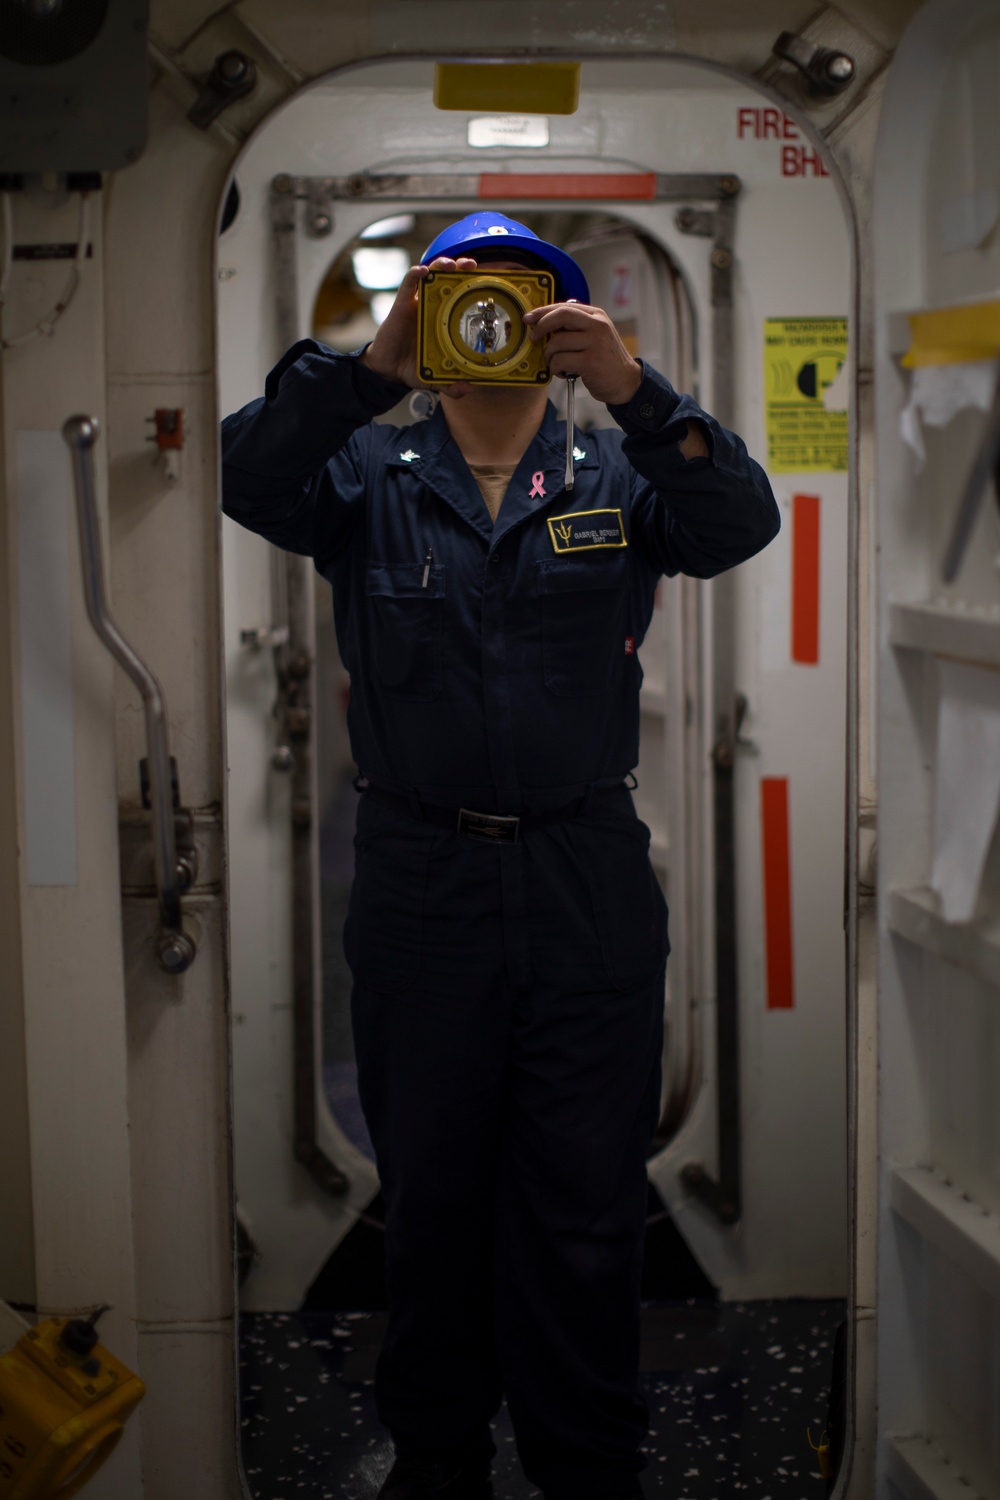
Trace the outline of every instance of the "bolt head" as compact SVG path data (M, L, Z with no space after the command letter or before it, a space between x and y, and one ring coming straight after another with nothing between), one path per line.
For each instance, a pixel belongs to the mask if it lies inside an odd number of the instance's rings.
M826 72L830 81L842 85L848 84L855 75L855 62L848 54L836 54L827 61Z
M234 49L224 53L218 58L216 63L220 76L228 83L235 84L245 79L248 71L248 59L240 52Z
M184 933L168 933L161 940L158 946L157 954L161 967L172 975L179 975L187 970L193 962L196 955L196 949L192 940Z
M272 752L271 763L273 769L286 773L294 769L294 758L292 750L286 745L280 745Z
M719 248L713 251L711 258L711 263L714 268L720 270L727 270L732 266L733 260L732 254L727 250Z

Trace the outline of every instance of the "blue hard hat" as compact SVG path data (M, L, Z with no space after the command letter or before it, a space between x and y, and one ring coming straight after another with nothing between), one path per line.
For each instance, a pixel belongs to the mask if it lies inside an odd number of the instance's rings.
M494 211L481 211L469 215L447 228L432 241L420 261L424 266L440 256L474 255L477 250L487 249L499 254L505 249L527 252L542 261L556 277L555 298L561 301L574 300L590 303L589 287L581 268L566 252L542 240L527 226Z

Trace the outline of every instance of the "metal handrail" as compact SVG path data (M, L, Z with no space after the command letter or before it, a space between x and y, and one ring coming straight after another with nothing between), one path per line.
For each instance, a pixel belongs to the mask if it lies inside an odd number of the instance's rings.
M160 965L171 974L180 974L190 966L196 955L196 945L182 927L181 896L186 874L178 862L166 713L162 690L156 678L119 631L110 614L106 600L92 454L100 429L97 418L80 414L67 419L61 432L72 454L85 601L89 618L98 636L141 693L145 712L154 862L161 930L157 951Z

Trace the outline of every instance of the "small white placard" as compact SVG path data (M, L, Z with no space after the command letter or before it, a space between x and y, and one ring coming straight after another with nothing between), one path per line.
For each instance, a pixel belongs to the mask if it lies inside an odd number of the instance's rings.
M470 119L468 125L468 145L475 148L504 147L539 148L548 146L550 137L548 117L539 115L506 115L493 117L475 117Z

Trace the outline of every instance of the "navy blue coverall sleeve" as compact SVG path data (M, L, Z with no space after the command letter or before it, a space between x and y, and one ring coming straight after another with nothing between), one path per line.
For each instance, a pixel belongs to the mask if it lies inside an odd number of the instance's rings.
M352 356L340 354L308 338L293 345L267 377L264 396L223 421L223 501L226 514L283 548L313 557L320 571L347 548L365 504L374 435L370 422L404 397L408 387L385 380ZM625 435L620 450L628 465L631 537L656 572L708 578L747 559L763 548L779 530L779 515L766 477L737 436L723 428L688 396L678 394L662 376L644 364L641 384L629 403L608 408ZM707 434L711 456L686 460L678 448L690 420L697 420Z
M407 394L408 387L385 380L353 356L343 355L307 338L292 346L266 378L265 394L222 422L223 500L225 513L285 550L315 557L318 566L346 548L363 508L372 419L390 409ZM327 462L339 452L335 476Z
M672 576L679 572L707 579L753 556L772 540L780 528L780 517L766 474L748 454L743 441L704 412L690 396L678 394L660 373L643 364L643 378L631 401L608 409L626 435L621 448L632 469L632 535L657 570ZM691 420L699 422L707 437L710 456L685 459L678 447Z

